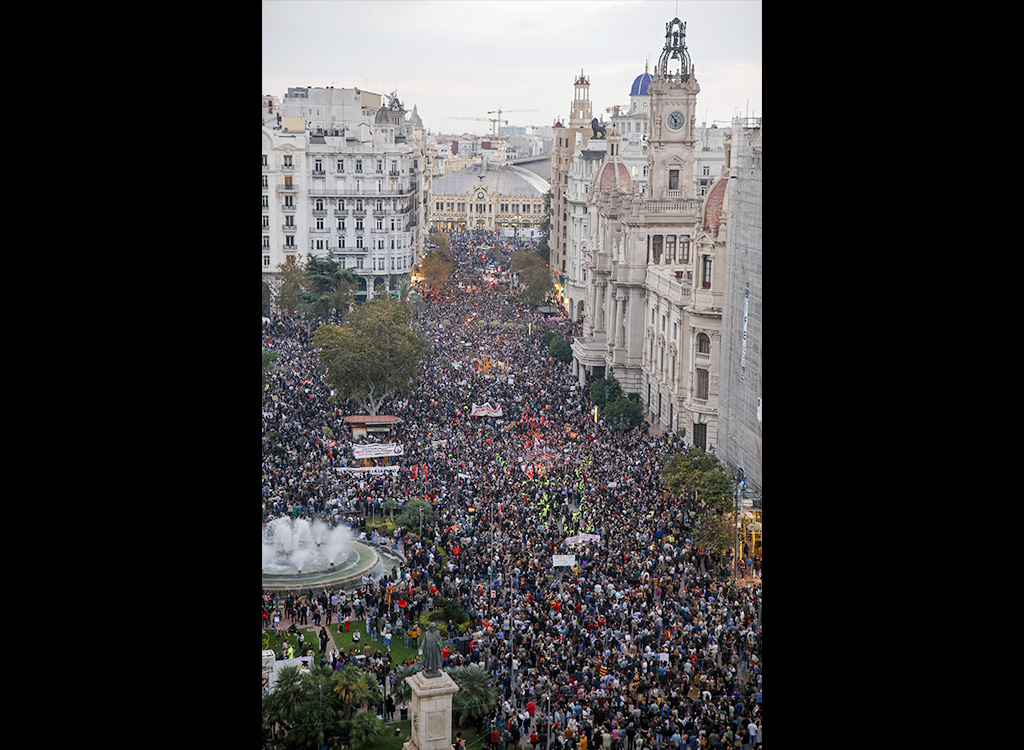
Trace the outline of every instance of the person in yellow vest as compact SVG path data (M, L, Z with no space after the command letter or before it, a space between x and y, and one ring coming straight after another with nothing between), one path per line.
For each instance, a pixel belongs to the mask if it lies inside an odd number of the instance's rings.
M295 658L295 650L293 645L289 645L286 652L288 660Z

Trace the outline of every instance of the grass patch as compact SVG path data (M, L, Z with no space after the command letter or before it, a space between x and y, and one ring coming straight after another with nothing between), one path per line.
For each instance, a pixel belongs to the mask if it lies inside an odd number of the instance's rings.
M371 655L379 649L385 654L389 653L381 640L370 640L365 625L365 619L351 620L349 633L344 631L344 620L341 624L333 623L328 627L339 650L347 651L357 645L352 634L357 631L360 633L359 650L364 651L364 646L369 645ZM410 638L410 648L404 648L403 639L393 637L390 652L392 666L410 659L419 660L418 649L411 647L413 642Z

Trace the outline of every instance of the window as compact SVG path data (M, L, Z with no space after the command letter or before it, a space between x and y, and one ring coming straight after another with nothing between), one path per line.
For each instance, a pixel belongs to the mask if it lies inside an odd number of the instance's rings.
M314 164L314 172L318 173L323 171L322 164L322 159L316 158Z
M383 171L383 161L379 159L378 159L376 163L376 172L378 173L382 173Z
M663 235L653 235L652 242L653 262L657 264L661 262L663 242Z
M268 165L268 158L266 154L262 154L262 167L267 169Z
M284 162L283 166L286 168L293 168L293 157L289 155L283 157Z
M690 243L689 239L682 239L680 243L680 248L679 252L680 256L680 262L685 263L690 263Z
M263 197L262 195L262 208L266 209L269 208L269 200L268 196L264 195Z
M345 163L343 159L338 159L337 162L337 172L342 173L344 173L344 163Z
M675 263L676 236L667 236L665 239L665 251L666 263Z
M356 219L356 224L355 229L358 231L363 231L364 227L363 225L363 221L360 217Z
M339 219L337 225L337 229L341 231L345 231L346 228L344 219Z
M702 172L703 176L709 176L710 174L710 167L708 166L703 166Z
M361 236L357 236L356 239L356 248L358 249L362 249L363 247L363 237ZM361 265L360 268L362 267Z
M696 369L696 397L700 399L707 400L709 396L709 375L708 370L700 368Z
M268 179L267 175L261 175L262 179L262 188L265 188L264 189L268 187Z
M271 256L269 255L263 255L263 266L268 267L270 266Z
M339 250L340 249L345 249L345 238L346 237L342 236L338 238L339 245L338 243Z
M322 218L317 218L316 221L316 229L319 230L323 230L324 228L324 222Z
M668 190L679 190L679 170L672 169L674 170L669 170L669 179Z
M361 258L357 258L356 261L357 266L356 266L358 270L362 270L364 268L363 263L363 259Z
M294 235L289 235L285 237L285 248L295 248L294 241Z
M263 214L262 219L262 228L265 229L269 229L269 216Z
M358 173L362 173L362 161L361 159L357 159L355 163L355 172Z
M709 336L701 332L697 337L697 354L710 355L711 349L711 342Z
M269 236L264 235L262 238L262 247L265 248L269 249L270 245L270 240Z
M712 257L706 254L703 258L702 281L702 287L706 289L711 289L712 267Z

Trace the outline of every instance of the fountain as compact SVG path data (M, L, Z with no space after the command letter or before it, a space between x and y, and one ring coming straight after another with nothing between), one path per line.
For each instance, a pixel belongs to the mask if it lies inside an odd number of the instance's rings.
M319 519L294 518L282 516L273 519L264 525L262 533L262 571L263 587L267 589L287 589L332 584L345 584L376 568L380 560L378 553L371 547L356 540L353 531L345 525L333 527Z

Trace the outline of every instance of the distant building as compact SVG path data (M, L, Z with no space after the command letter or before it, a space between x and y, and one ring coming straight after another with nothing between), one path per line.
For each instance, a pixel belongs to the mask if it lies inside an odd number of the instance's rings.
M434 178L432 186L430 221L431 231L455 231L508 229L531 237L539 227L544 217L545 195L551 186L537 175L521 167L483 162Z

